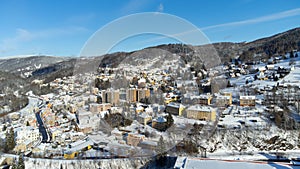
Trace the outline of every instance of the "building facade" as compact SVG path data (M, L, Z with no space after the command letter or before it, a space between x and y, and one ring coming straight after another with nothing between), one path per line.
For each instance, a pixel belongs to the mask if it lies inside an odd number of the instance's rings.
M256 97L254 96L240 96L240 106L255 106Z
M186 110L186 114L187 118L195 119L199 120L210 121L215 121L216 119L216 110L214 108L207 106L195 105L190 107Z
M131 88L126 91L126 98L128 102L133 103L139 102L144 99L150 98L150 90L145 88L140 89L132 88Z
M170 102L172 103L169 103L166 107L165 112L168 113L172 113L170 114L182 116L183 110L184 110L184 106L182 104L178 103Z
M114 105L118 105L119 103L120 98L120 94L119 90L103 90L101 96L102 94L102 103L110 103Z

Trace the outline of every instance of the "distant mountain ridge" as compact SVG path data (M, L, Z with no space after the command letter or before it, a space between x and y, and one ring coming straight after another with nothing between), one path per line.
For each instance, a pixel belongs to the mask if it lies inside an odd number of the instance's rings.
M117 67L122 62L140 58L143 62L147 62L147 59L151 60L162 55L162 50L168 51L169 53L165 59L172 59L171 54L176 55L181 57L182 61L190 64L195 67L208 68L230 61L231 58L239 58L246 61L267 59L268 58L275 55L281 55L292 50L300 50L300 28L295 28L279 34L249 42L234 43L230 42L222 42L209 45L196 46L181 44L166 44L155 46L132 52L119 52L96 57L86 58L72 58L64 57L42 56L36 56L20 58L0 59L0 71L13 73L24 78L37 79L52 79L54 78L74 74L74 67L76 71L92 71L97 70L98 67ZM75 67L84 67L79 69Z
M24 76L26 76L26 73L32 71L54 64L61 62L65 60L66 60L70 59L66 57L43 56L28 56L24 57L16 57L4 59L0 59L0 71L7 72L9 72Z
M295 28L285 32L276 34L272 36L255 40L251 42L234 43L228 42L217 43L213 44L219 54L220 58L224 61L229 61L229 58L236 56L240 56L240 60L257 60L266 59L272 56L277 55L282 55L293 50L300 50L300 28Z

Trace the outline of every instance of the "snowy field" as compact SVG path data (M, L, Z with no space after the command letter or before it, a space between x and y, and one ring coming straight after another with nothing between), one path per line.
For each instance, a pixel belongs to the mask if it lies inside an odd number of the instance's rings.
M177 161L174 168L191 169L296 169L300 168L300 166L292 166L292 165L288 163L270 162L255 162L251 161L225 160L211 160L207 159L187 158L178 159L178 160L182 160L184 162Z

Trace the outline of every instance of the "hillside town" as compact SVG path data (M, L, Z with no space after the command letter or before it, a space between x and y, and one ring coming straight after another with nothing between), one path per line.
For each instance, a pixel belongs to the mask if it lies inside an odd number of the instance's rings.
M56 79L47 83L41 80L34 80L33 83L41 88L47 88L52 92L42 95L36 95L32 92L27 93L29 101L28 105L19 111L13 112L1 119L0 135L3 151L7 153L23 154L28 157L58 159L105 159L135 157L149 157L165 153L174 156L196 155L198 157L214 156L225 152L232 151L232 155L245 153L298 150L299 145L297 128L299 129L300 112L299 103L300 99L299 84L300 60L298 56L300 51L292 51L283 56L275 56L268 60L257 62L244 62L238 59L232 59L232 62L210 69L197 69L187 63L180 66L177 59L167 61L159 68L151 67L151 60L145 65L133 66L125 62L118 67L114 68L107 65L100 67L93 73L85 73ZM276 143L282 139L286 139L273 134L261 136L257 135L257 140L240 137L236 145L225 145L224 134L226 132L251 134L267 131L281 131L285 131L286 135L296 135L292 140ZM261 143L258 137L263 137L266 143Z

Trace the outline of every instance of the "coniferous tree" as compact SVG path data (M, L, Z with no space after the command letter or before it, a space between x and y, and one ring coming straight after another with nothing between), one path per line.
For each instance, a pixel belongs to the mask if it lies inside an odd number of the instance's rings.
M164 166L166 162L166 155L167 155L165 142L162 136L160 136L160 138L157 144L156 150L157 154L156 159L157 157L157 161L160 166Z
M6 151L12 151L15 147L15 143L16 145L14 138L14 129L11 127L9 131L6 132L6 149L7 147Z
M248 84L249 82L250 81L246 80L245 84Z
M13 164L12 167L12 169L18 169L17 165L15 164Z
M201 139L201 135L202 129L204 125L202 124L194 123L194 124L190 131L188 135L189 138L192 142L193 143L197 146L200 144Z
M2 129L2 131L5 131L7 127L6 126L5 124Z
M25 167L24 160L22 155L19 155L18 162L19 163L15 163L12 165L12 169L25 169Z
M258 79L257 75L254 76L254 81Z
M165 142L162 136L160 136L160 138L157 144L156 153L157 151L158 156L160 156L161 154L161 156L166 154L166 151Z
M228 87L232 87L232 86L229 80L228 79L227 86Z
M18 164L17 165L17 169L25 169L25 165L24 160L22 155L19 155Z
M292 50L290 53L290 58L293 58L294 56L294 52Z
M172 117L171 113L168 113L168 116L166 118L167 122L166 126L167 124L167 128L171 127L173 125L174 121L173 117Z
M5 136L5 140L3 150L6 154L8 152L9 150L9 149L7 145L8 145L9 136L9 132L7 131L6 130Z

